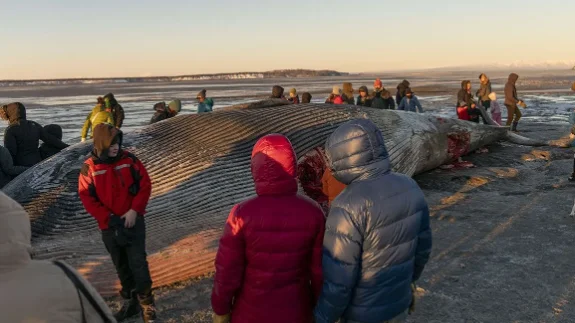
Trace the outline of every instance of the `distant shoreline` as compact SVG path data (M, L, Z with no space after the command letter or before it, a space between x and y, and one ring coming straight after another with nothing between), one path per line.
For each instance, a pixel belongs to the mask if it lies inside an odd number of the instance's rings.
M84 84L127 83L164 82L179 82L209 80L229 80L252 79L294 78L331 77L349 76L350 73L328 70L289 69L284 70L278 70L262 72L249 72L227 73L180 75L176 76L160 76L138 77L121 77L99 78L75 78L53 79L8 80L0 80L0 87L47 85L73 85Z
M514 72L528 74L537 74L556 73L575 76L575 72L571 69L557 68L503 67L473 67L453 67L386 71L353 73L330 70L292 69L288 69L259 72L220 73L165 76L126 77L66 78L42 79L10 79L0 80L0 88L7 87L54 85L124 84L161 82L172 83L195 81L226 80L287 79L299 79L319 77L360 77L381 75L406 76L412 76L429 74L438 75L460 74L477 73L481 72L490 73L505 73Z

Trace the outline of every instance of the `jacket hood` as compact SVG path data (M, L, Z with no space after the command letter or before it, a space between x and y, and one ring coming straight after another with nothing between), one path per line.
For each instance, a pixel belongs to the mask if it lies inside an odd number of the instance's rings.
M24 105L22 103L18 102L14 102L9 104L2 107L1 115L2 119L8 120L10 125L11 124L17 123L22 120L26 120L26 109Z
M310 93L306 92L305 91L302 95L302 99L301 103L310 103L312 98L312 95Z
M465 80L461 82L461 89L466 90L467 90L467 84L471 84L471 81L467 80Z
M61 126L55 124L51 124L43 127L46 132L59 139L60 140L62 140L63 132Z
M251 169L252 175L255 185L256 192L259 196L270 195L295 195L298 191L296 178L297 174L297 164L296 155L289 139L280 134L271 134L265 136L258 140L253 149L251 160Z
M94 146L93 155L102 161L105 162L111 161L108 155L108 151L113 142L117 140L119 144L121 149L123 135L121 131L113 126L109 124L105 123L101 123L96 126L93 131L93 144ZM121 157L121 151L117 154Z
M284 92L284 88L276 85L277 86L273 86L272 93L272 98L281 98Z
M31 230L29 217L25 210L19 204L0 191L0 275L4 272L10 271L26 264L30 261L31 239Z
M513 84L515 84L517 81L519 77L519 75L514 73L512 73L509 75L508 82L509 82Z
M390 165L389 156L384 143L383 135L376 125L367 119L356 119L348 122L342 125L333 132L326 142L326 156L334 177L343 184L348 185L355 181L371 178L390 171Z
M104 99L108 99L109 100L112 107L113 107L118 104L117 100L115 98L113 93L109 93L104 96Z

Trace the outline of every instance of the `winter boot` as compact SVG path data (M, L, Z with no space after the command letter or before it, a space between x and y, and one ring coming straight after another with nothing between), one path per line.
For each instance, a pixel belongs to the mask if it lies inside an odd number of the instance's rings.
M512 129L510 129L514 132L518 132L517 128L518 124L518 122L513 122L512 127Z
M121 295L123 299L123 303L121 308L118 312L114 314L114 316L117 322L121 322L128 319L138 315L141 310L135 291L131 291L130 295L126 295L122 292Z
M156 317L156 310L154 298L153 294L150 293L148 296L144 297L138 296L139 302L142 309L142 318L144 322L145 323L152 323L155 321Z

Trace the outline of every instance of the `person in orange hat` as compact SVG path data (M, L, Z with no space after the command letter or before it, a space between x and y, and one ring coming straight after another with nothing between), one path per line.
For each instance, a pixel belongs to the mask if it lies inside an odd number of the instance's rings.
M385 89L379 77L374 82L374 91L371 95L371 107L377 109L388 109L395 110L395 102L390 92Z

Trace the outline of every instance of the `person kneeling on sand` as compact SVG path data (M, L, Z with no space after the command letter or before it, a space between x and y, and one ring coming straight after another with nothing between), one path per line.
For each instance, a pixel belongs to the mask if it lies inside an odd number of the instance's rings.
M94 149L90 158L86 160L81 170L79 178L79 196L87 212L95 218L101 231L103 243L110 254L117 271L122 288L120 293L124 301L120 311L114 315L119 322L137 315L141 312L145 323L152 322L156 317L154 297L152 293L152 282L148 266L145 243L146 234L144 216L151 192L151 181L143 164L132 154L122 149L122 132L111 125L103 123L94 128Z
M102 298L96 291L76 270L64 263L59 261L32 260L30 255L31 245L31 228L29 215L19 204L0 191L0 309L2 322L47 322L70 323L107 323L116 322L110 310Z
M332 133L325 144L328 163L335 179L347 186L332 202L327 220L323 248L323 289L315 311L315 323L332 323L341 318L343 322L402 322L414 307L413 290L429 259L432 245L432 236L428 206L423 193L416 182L408 176L392 172L389 157L381 131L369 119L356 119L343 124Z
M251 157L251 170L255 186L256 196L234 206L229 215L219 245L215 262L216 271L211 299L215 322L251 323L260 322L289 323L313 323L313 308L319 296L322 284L321 263L322 244L325 225L323 212L317 203L307 197L298 194L297 171L297 157L290 142L285 136L278 134L270 134L258 140L253 149Z

